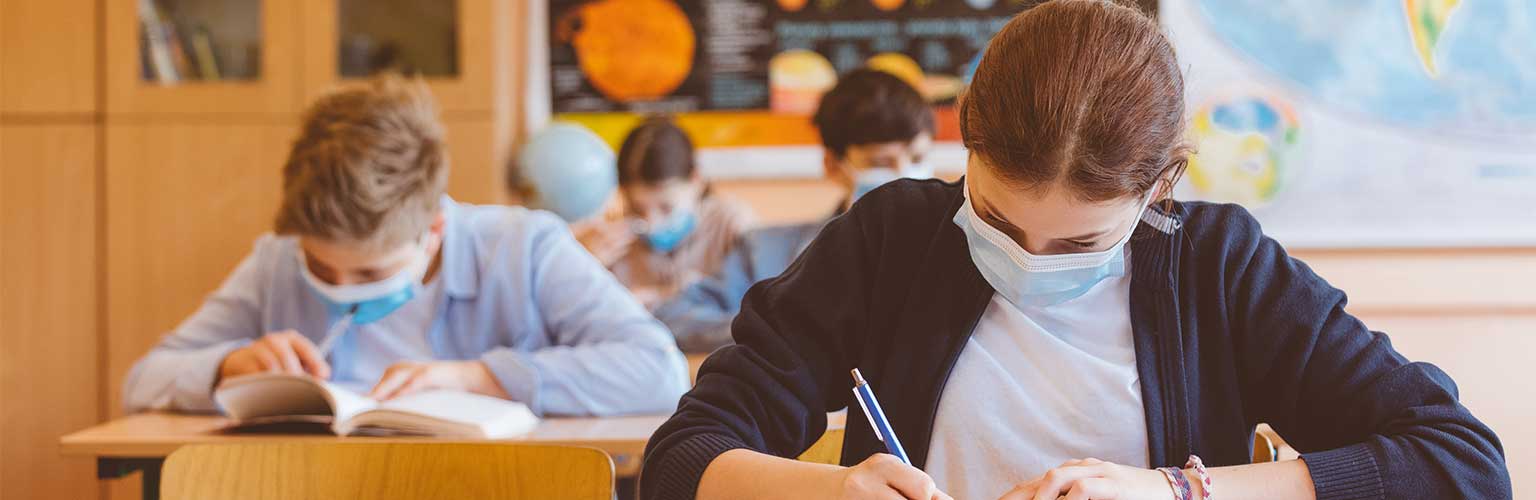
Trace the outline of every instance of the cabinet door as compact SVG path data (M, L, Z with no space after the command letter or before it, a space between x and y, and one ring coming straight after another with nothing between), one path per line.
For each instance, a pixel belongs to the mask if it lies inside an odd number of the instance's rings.
M65 458L56 452L59 436L97 423L101 376L99 365L97 203L96 128L90 124L0 125L0 244L0 402L0 486L5 498L95 498L99 487L89 458Z
M163 335L191 313L249 252L256 237L270 229L280 195L281 169L295 126L287 124L108 124L106 132L106 228L107 328L109 339L107 391L111 415L120 415L122 379L131 365Z
M363 80L377 70L390 68L423 75L445 112L452 114L469 113L480 118L494 109L498 89L503 95L511 91L511 65L509 44L514 34L510 0L316 0L303 3L305 100L311 100L341 83Z
M299 43L298 15L300 0L113 0L104 2L105 21L106 108L111 113L169 114L212 114L291 113L300 109L298 47Z
M97 35L95 23L98 2L91 0L2 0L0 4L0 69L0 113L91 113L97 110L96 95L97 67L96 61Z
M499 150L505 142L502 138L510 135L489 119L465 119L449 118L445 123L450 154L451 168L447 189L449 195L458 201L481 204L500 203L505 199L505 180L502 176L504 156Z

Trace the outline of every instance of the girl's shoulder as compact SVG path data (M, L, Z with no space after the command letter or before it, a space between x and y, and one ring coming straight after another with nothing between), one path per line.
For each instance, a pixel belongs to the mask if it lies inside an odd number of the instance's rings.
M1176 201L1173 206L1172 215L1178 222L1183 236L1197 248L1217 248L1231 250L1252 246L1263 240L1267 239L1260 223L1247 208L1237 204L1196 201Z

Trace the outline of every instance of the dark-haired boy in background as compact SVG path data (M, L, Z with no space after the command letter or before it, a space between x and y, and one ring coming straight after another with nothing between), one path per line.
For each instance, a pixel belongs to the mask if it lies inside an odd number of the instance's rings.
M682 290L677 296L652 309L655 315L672 330L684 352L707 352L731 342L730 327L746 291L756 282L782 273L828 221L846 211L857 198L888 181L903 177L930 178L933 170L924 160L931 147L935 126L931 107L916 90L892 74L870 69L859 69L845 75L822 98L813 119L822 141L824 175L843 189L844 198L826 219L793 225L760 228L746 233L726 258L719 273Z

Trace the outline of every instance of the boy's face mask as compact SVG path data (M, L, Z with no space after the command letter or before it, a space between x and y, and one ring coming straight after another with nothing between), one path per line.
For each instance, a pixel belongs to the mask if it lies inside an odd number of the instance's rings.
M849 202L854 201L884 184L901 178L926 179L934 177L934 168L925 160L933 142L926 132L908 142L894 142L850 145L839 158L829 160L836 163L834 178L841 177L850 189Z
M301 274L310 287L316 292L334 314L350 315L352 324L367 324L383 318L414 298L431 263L433 250L429 236L424 236L408 248L409 260L392 275L372 282L336 285L329 283L319 278L310 268L303 253L299 253Z
M933 178L933 168L926 163L910 164L907 168L901 170L885 167L862 169L855 178L852 199L856 200L873 190L889 182L902 178L915 179L920 180Z

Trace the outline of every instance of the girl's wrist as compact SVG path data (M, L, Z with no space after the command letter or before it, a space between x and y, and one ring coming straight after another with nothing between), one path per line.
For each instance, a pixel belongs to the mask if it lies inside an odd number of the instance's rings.
M1203 462L1197 455L1191 454L1183 470L1187 480L1190 484L1192 493L1190 500L1211 500L1212 481L1208 471Z
M1163 467L1156 470L1163 475L1168 488L1169 495L1163 498L1170 498L1173 500L1194 500L1198 498L1193 490L1192 482L1187 471L1174 467Z
M1200 458L1195 455L1191 455L1183 468L1165 467L1156 469L1164 475L1172 496L1173 500L1211 500L1211 480L1209 474Z
M1190 487L1191 497L1187 500L1200 500L1206 497L1206 490L1201 478L1195 469L1191 468L1186 468L1180 470Z

